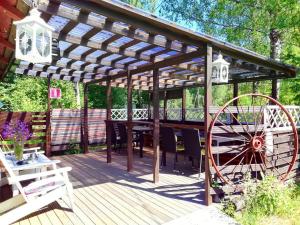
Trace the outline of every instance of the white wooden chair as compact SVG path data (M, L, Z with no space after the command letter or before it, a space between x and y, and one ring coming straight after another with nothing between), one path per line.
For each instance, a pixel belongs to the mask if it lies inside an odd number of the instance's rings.
M69 167L54 169L49 171L16 176L9 166L7 162L4 154L0 147L0 166L3 165L8 181L7 183L16 185L19 190L20 194L0 203L0 224L5 225L10 224L22 218L27 215L36 211L41 208L46 206L51 203L61 198L65 195L67 195L69 199L70 207L73 211L74 206L73 199L73 188L71 183L68 177L68 172L72 169ZM20 182L22 181L26 181L30 180L37 180L32 182L28 185L23 187Z

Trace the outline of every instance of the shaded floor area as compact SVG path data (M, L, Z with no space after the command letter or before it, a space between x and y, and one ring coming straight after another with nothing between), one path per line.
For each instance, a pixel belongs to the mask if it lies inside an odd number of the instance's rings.
M144 158L140 159L136 153L134 157L134 171L130 173L126 172L126 154L113 153L113 161L110 165L106 163L106 152L94 152L87 154L71 155L52 157L61 160L61 166L71 166L73 169L69 175L74 187L75 203L76 208L74 212L69 211L66 200L60 200L41 210L23 219L16 224L25 224L38 225L51 224L55 225L64 224L116 224L120 225L147 224L162 224L179 218L207 207L203 206L204 192L204 185L203 178L199 180L197 171L192 169L190 162L179 157L179 162L177 167L180 171L173 171L173 157L168 155L168 166L161 169L160 181L157 185L152 182L152 157L150 153L146 153Z

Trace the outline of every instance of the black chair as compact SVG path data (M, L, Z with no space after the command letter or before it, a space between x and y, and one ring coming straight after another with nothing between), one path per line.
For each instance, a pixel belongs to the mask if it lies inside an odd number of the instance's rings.
M177 138L175 134L174 129L169 127L161 127L160 130L160 147L162 151L162 165L166 166L166 153L169 152L174 154L174 166L173 164L174 170L176 166L176 162L178 161L178 152L185 150L183 148L183 147L177 144Z
M122 149L123 145L127 145L127 128L125 124L123 123L117 123L117 128L119 136L118 141L120 149ZM132 142L137 145L140 141L139 137L138 137L134 135L133 136Z
M116 131L116 124L114 123L110 123L106 124L106 129L107 127L106 131L108 136L110 134L111 140L111 144L112 144L114 150L118 149L117 148L117 146L119 143L120 138ZM110 128L110 133L109 132L108 128ZM111 127L108 127L109 126Z
M119 148L122 149L123 145L126 145L127 143L127 130L125 124L121 123L118 123L117 125L119 136L119 141L118 139L119 144Z
M115 123L112 124L111 133L112 145L114 145L114 150L117 150L120 139L119 133L117 128L117 124Z
M199 168L199 176L200 176L202 164L202 157L204 154L204 150L201 144L199 130L195 129L183 129L182 132L183 140L185 151L185 156L186 156L192 159L192 164L194 161L194 159L199 160L200 165Z

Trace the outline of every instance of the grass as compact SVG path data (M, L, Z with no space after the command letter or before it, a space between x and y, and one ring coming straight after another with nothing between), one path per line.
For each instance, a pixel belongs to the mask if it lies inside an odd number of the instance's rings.
M272 176L266 176L262 181L257 184L252 182L247 187L244 195L246 206L242 211L238 212L235 211L235 208L232 202L228 202L224 204L223 211L230 216L234 217L240 224L245 225L284 225L300 225L300 183L294 183L285 185Z

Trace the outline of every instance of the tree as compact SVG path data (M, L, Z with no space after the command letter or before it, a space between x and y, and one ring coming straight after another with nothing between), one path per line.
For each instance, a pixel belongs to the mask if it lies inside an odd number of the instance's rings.
M268 56L274 59L281 59L287 62L293 63L295 65L299 65L299 53L295 56L295 48L299 47L300 39L299 41L300 31L300 5L298 0L219 0L215 1L207 0L170 0L168 1L163 1L159 11L160 15L164 16L168 19L189 27L218 37L223 40L230 42ZM285 90L286 82L283 83L281 99L285 97L286 94ZM293 84L300 88L299 84Z
M158 6L158 0L121 0L124 2L131 5L149 12L154 13L156 10Z
M47 80L42 78L26 76L18 75L13 72L9 72L6 77L4 81L0 83L0 100L4 103L4 107L0 110L15 111L47 111L47 98L48 94L47 87ZM51 101L52 108L69 108L74 109L77 107L73 83L64 81L59 81L51 80L51 86L60 88L62 92L62 99L55 99ZM11 69L14 71L15 67Z

